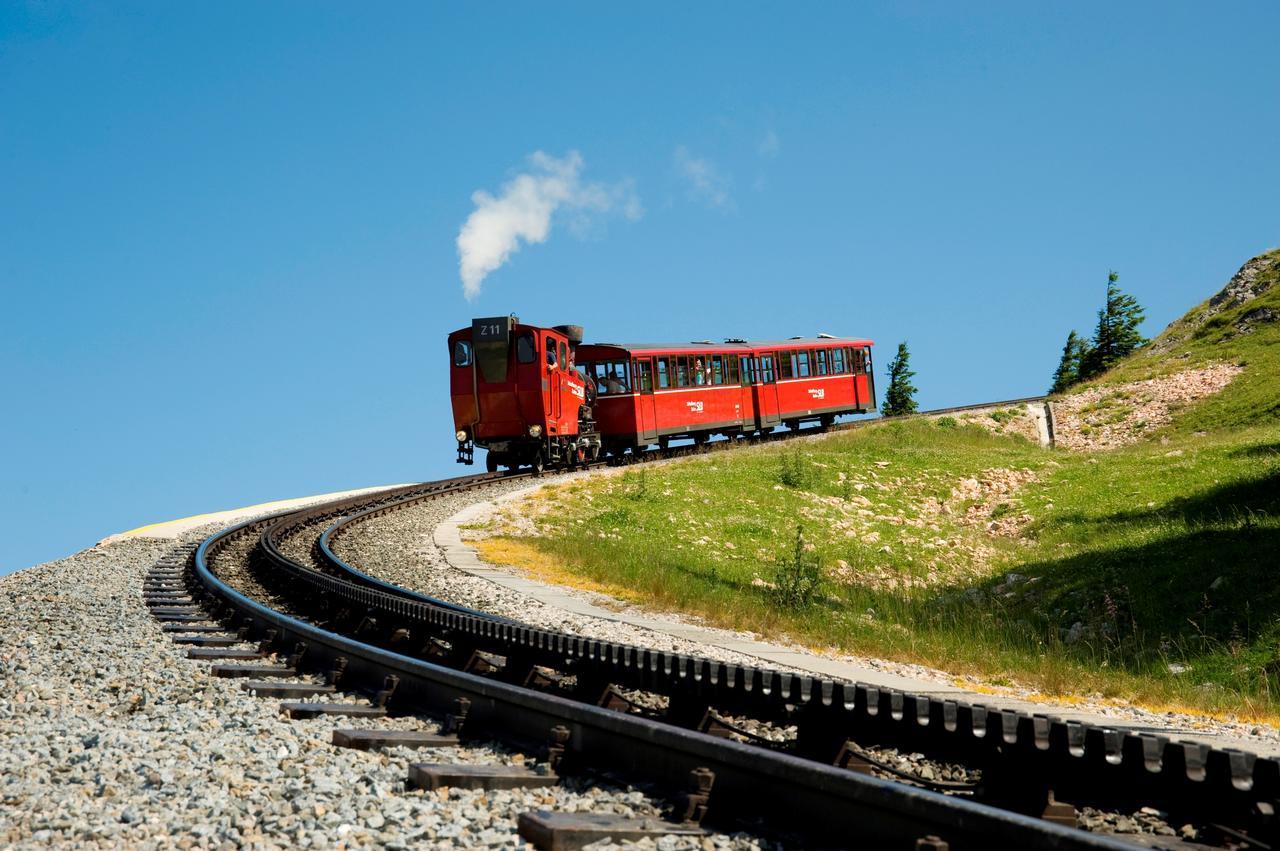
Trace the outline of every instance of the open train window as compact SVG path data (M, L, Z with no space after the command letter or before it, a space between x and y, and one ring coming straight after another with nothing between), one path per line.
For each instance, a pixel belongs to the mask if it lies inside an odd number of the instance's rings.
M872 371L871 348L863 348L863 354L864 352L863 363L864 371L869 375Z
M796 377L810 377L810 353L807 351L798 351L796 354Z
M453 357L453 364L457 367L466 367L472 365L472 348L470 342L463 340L458 340L454 342Z
M665 389L670 387L671 383L669 367L669 358L663 357L657 359L658 389Z
M554 338L548 335L545 339L545 345L547 365L552 368L557 367L556 350L556 344Z
M532 333L526 332L518 335L516 349L518 362L524 364L534 363L536 357L536 350L534 338Z
M614 360L616 361L599 362L594 365L596 386L598 395L618 395L628 392L629 383L628 368L629 363L625 360Z
M652 366L651 362L647 357L633 362L635 374L635 385L638 391L644 393L649 393L653 391L652 378Z

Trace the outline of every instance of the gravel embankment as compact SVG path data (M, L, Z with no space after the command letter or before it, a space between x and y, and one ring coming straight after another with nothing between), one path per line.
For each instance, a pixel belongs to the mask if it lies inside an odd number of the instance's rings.
M143 606L139 593L145 571L173 545L168 541L129 539L0 578L0 847L222 848L253 847L498 847L519 845L514 822L521 811L538 808L648 814L658 805L641 791L569 780L562 787L517 792L406 791L404 782L410 762L510 762L520 757L489 748L365 753L330 746L332 728L369 725L435 729L432 723L414 718L363 722L356 719L283 720L275 700L260 700L244 694L236 681L210 678L206 664L187 660ZM760 847L752 838L716 836L702 842L663 840L662 847Z
M526 479L488 485L482 490L445 496L359 524L333 542L335 553L349 564L369 574L402 587L546 629L681 653L697 654L732 664L759 665L760 659L621 622L576 614L541 602L451 567L433 542L434 529L442 521L478 500L490 500L530 485ZM568 477L556 477L556 483L563 483Z

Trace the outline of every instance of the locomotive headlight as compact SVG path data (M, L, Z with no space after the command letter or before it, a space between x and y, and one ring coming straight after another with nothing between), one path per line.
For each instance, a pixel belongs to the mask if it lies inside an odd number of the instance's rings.
M467 441L468 437L466 430L458 430L455 436L458 442L462 443Z
M537 438L541 436L542 430L542 426L537 424L529 426L528 433L530 437Z

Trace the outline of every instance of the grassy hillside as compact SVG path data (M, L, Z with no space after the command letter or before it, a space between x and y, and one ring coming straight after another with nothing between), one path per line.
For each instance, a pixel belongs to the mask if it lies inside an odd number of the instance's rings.
M648 605L697 612L715 623L798 639L811 645L923 663L1001 683L1020 682L1053 694L1098 694L1273 719L1280 717L1280 588L1271 579L1271 566L1280 562L1280 320L1280 286L1258 289L1280 273L1280 252L1258 258L1246 302L1205 302L1095 385L1108 387L1229 360L1245 367L1223 393L1177 411L1172 421L1141 442L1107 452L1044 451L1027 440L949 419L892 422L788 445L721 453L569 485L555 485L527 505L537 516L483 543L490 557Z
M1176 427L1182 431L1213 430L1274 422L1280 415L1280 248L1251 259L1221 292L1187 312L1144 348L1092 383L1110 385L1167 375L1217 362L1237 363L1246 367L1245 373L1222 393L1178 417Z

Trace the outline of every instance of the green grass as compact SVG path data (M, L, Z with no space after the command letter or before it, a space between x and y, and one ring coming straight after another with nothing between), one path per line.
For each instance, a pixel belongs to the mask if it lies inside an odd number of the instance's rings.
M693 611L720 625L791 637L809 645L921 663L999 683L1020 682L1055 695L1088 694L1273 720L1280 718L1280 586L1272 577L1280 556L1280 322L1241 336L1228 333L1248 310L1280 305L1280 287L1205 323L1175 322L1161 353L1136 355L1099 381L1123 383L1213 362L1240 362L1246 369L1224 392L1176 413L1174 422L1137 445L1094 455L1041 449L1019 436L997 434L952 418L890 422L779 448L755 447L547 489L534 536L520 540L543 563L596 588L659 608ZM1104 419L1141 400L1117 393L1096 405Z

